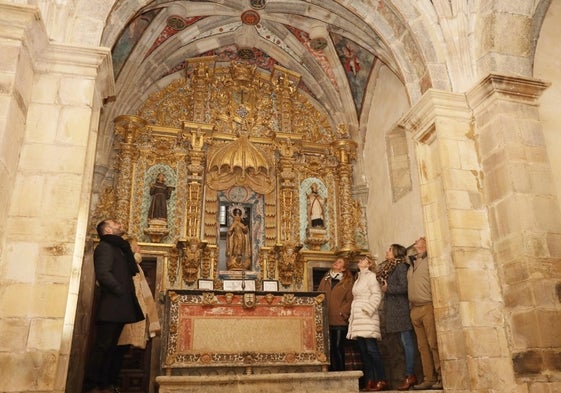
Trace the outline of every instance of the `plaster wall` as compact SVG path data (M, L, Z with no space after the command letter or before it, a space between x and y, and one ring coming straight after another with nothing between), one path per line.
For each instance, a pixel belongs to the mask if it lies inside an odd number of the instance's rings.
M364 164L364 175L369 191L367 207L368 241L371 252L379 257L378 262L383 261L387 247L393 243L398 243L408 246L424 232L421 204L418 183L417 166L415 160L415 148L410 134L406 134L408 149L412 190L395 202L393 200L389 171L387 144L387 134L393 130L398 120L410 108L404 86L388 68L382 67L375 82L375 87L372 92L369 120L362 153Z

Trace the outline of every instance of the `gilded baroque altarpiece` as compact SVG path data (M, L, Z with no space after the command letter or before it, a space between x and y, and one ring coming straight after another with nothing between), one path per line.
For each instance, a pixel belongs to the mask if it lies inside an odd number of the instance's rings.
M301 89L300 75L278 66L272 74L264 74L252 66L241 63L216 63L214 56L187 60L185 74L146 99L134 115L124 114L115 118L115 167L113 185L102 193L92 218L92 226L103 218L114 217L127 226L129 236L139 240L144 254L162 257L165 261L161 289L197 289L200 281L211 282L213 289L221 289L225 278L253 278L259 291L263 280L279 281L279 290L308 291L306 264L312 261L331 261L340 253L351 257L365 247L356 240L365 237L363 206L352 198L352 163L356 154L356 144L350 137L345 125L332 125L328 116L314 105L314 100ZM312 198L320 203L312 209ZM312 224L312 214L319 214Z

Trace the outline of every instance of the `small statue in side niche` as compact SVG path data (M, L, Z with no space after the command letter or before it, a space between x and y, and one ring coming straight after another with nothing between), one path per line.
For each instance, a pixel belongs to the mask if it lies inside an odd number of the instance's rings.
M165 177L164 173L159 173L156 180L150 187L150 194L152 198L148 213L148 218L151 219L167 220L168 215L167 212L167 201L171 196L171 194L175 187L167 186L165 182Z
M318 189L318 185L315 183L311 183L311 192L307 195L308 205L308 228L325 228L325 199L319 194Z

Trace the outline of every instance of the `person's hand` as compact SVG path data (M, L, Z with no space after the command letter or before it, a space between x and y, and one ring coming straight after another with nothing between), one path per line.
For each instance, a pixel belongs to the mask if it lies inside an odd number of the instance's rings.
M383 280L381 286L381 291L385 293L387 291L388 287L387 281L385 280Z

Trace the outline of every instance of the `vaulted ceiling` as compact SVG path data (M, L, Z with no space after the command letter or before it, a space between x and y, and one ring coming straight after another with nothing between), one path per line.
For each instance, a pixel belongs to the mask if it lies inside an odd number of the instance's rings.
M352 131L357 129L363 107L363 99L375 70L382 64L390 68L404 84L414 81L419 91L432 86L418 46L408 31L401 12L395 9L389 1L375 1L369 5L360 1L304 0L162 0L139 2L123 0L116 2L108 18L101 43L111 48L117 92L116 102L105 112L107 123L120 114L134 114L145 98L178 77L185 68L185 59L204 56L217 56L217 62L242 61L257 65L262 71L271 72L276 64L301 75L300 88L330 116L333 124L345 123Z

